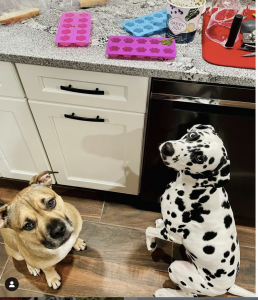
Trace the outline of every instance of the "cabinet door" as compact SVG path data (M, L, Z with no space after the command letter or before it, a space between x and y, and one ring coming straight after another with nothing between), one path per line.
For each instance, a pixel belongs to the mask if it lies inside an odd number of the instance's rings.
M17 179L30 180L32 176L42 171L51 169L46 156L38 133L29 108L25 99L4 98L0 97L0 174L4 177Z
M139 181L142 152L142 144L144 121L144 114L124 112L93 108L51 103L29 100L29 103L31 108L51 164L54 170L59 172L56 176L57 182L61 184L132 194L138 194L139 188ZM97 118L104 119L104 122L94 122L70 119L64 117L64 114L71 115L73 112L77 117L88 118Z

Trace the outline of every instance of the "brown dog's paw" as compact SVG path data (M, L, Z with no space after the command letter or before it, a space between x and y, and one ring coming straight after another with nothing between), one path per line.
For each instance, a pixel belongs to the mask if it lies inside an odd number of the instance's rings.
M61 279L60 275L56 272L55 276L50 279L48 277L47 280L48 286L53 288L54 289L58 289L61 285Z
M34 268L27 264L27 267L31 275L32 274L34 276L39 276L40 273L40 269L38 269Z
M87 247L86 242L79 238L78 237L74 245L73 244L73 248L77 251L82 251L86 249L87 249Z

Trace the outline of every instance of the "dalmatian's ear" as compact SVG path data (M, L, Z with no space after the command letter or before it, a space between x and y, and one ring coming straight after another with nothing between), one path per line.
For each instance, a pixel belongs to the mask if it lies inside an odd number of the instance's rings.
M226 153L221 159L219 164L214 171L211 172L208 176L209 184L212 184L214 187L219 188L224 186L229 182L230 178L230 161L226 155Z
M215 132L215 130L213 126L209 125L197 124L198 125L194 125L190 130L190 131L199 130L211 130L214 134Z

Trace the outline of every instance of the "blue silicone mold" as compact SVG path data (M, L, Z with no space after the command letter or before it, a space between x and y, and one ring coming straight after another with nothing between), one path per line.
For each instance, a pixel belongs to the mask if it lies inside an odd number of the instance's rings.
M134 19L121 23L125 30L129 32L134 36L138 37L149 36L154 34L163 30L167 27L167 10L163 10L158 12L157 12Z

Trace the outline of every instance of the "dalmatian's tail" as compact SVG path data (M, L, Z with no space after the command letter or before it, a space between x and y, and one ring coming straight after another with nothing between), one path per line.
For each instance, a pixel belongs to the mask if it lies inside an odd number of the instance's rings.
M246 297L256 297L256 294L246 290L234 284L228 291L230 293L237 296Z

